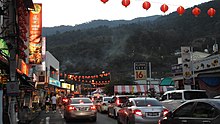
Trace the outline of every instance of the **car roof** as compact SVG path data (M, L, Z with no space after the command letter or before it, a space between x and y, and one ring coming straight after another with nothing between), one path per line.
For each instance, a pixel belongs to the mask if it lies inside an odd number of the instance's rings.
M205 98L201 99L195 99L186 101L184 104L191 102L201 102L210 103L216 106L218 106L219 109L220 107L220 99L214 99L208 98Z
M152 100L158 100L156 98L146 97L137 97L135 98L129 98L129 100L147 100L145 99Z
M205 92L207 91L203 90L172 90L170 91L166 91L165 93L180 92L189 91L199 91L202 92L200 91Z

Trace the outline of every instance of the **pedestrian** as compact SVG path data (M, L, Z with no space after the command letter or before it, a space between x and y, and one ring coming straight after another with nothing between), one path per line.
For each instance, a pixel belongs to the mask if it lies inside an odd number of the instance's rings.
M50 105L50 97L48 96L46 96L45 104L46 108L46 113L50 112L49 111Z
M52 105L52 109L55 114L56 111L56 105L57 99L56 98L56 94L53 94L52 99L51 97Z

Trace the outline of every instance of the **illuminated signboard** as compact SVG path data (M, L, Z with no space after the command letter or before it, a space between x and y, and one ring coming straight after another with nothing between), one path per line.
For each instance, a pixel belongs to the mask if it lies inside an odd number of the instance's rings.
M59 87L61 87L61 85L60 81L59 81L55 79L50 77L49 80L49 84Z
M41 64L42 62L42 37L41 39L42 35L42 4L34 4L35 9L31 11L30 12L30 18L29 20L30 26L29 39L30 37L29 48L29 64Z

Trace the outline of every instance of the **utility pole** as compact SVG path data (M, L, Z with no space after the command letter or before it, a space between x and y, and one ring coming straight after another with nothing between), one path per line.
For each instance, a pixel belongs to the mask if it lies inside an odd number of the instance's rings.
M15 90L17 93L18 83L16 74L17 60L17 54L16 49L17 51L16 33L16 1L14 0L4 0L5 2L5 6L7 7L6 14L7 12L7 17L8 18L4 19L4 23L5 31L4 35L6 42L10 45L9 50L10 54L9 65L10 75L9 82L6 84L11 86L12 85L16 87L16 89L9 89L11 90ZM10 95L8 94L9 90L7 85L7 95L9 95L9 105L8 112L9 114L10 124L17 124L17 119L15 107L17 103L16 98L17 94Z

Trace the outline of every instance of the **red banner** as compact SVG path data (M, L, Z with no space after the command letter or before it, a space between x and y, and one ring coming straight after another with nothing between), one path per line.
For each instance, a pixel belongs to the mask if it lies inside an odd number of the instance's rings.
M42 4L34 4L35 9L31 11L30 12L30 21L29 19L30 23L29 22L30 26L30 31L29 36L30 40L29 45L29 64L41 64L42 60L42 44L41 40L42 34Z

